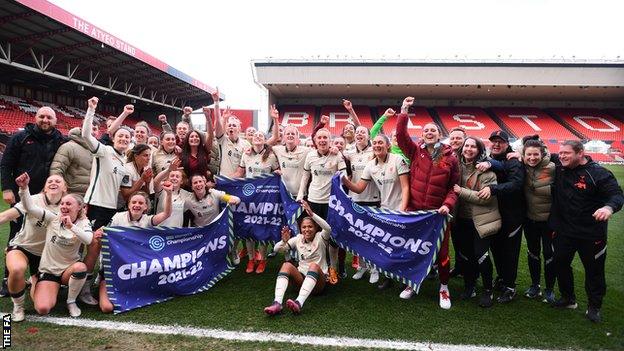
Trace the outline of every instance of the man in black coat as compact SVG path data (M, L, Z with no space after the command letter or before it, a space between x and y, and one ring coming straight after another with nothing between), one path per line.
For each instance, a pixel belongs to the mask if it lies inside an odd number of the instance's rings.
M553 189L553 201L548 225L557 233L554 239L554 261L561 298L554 303L555 308L577 308L571 264L577 250L585 270L585 288L588 298L588 306L585 317L594 322L601 321L600 310L603 298L606 292L605 268L608 220L612 214L620 210L624 203L624 198L622 190L613 174L584 155L584 148L581 141L565 141L559 151L558 157L552 159L557 164Z
M500 163L502 167L491 167L497 177L497 184L485 188L479 192L479 197L486 198L497 196L499 210L502 220L502 226L499 232L492 237L491 249L498 276L496 286L503 293L496 300L501 303L506 303L512 301L516 294L516 282L520 249L522 237L522 229L525 216L525 202L523 190L525 175L524 165L516 158L507 159L507 154L513 151L509 144L509 135L504 130L499 130L492 133L489 139L492 143L491 150L491 157Z
M14 134L9 140L0 164L1 183L4 201L12 206L20 200L17 196L18 190L15 180L18 176L25 172L29 174L31 180L29 186L30 194L37 194L43 189L50 170L51 163L60 145L66 141L60 132L55 128L57 120L55 113L50 107L41 107L37 112L35 118L35 124L27 123L24 129ZM16 222L11 222L10 229L9 242L21 228L21 218ZM6 280L7 272L5 267L5 276L0 293L1 296L6 296Z

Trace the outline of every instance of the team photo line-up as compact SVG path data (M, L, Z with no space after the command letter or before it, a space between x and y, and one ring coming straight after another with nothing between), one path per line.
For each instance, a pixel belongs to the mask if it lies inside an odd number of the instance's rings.
M67 285L67 309L73 318L82 314L76 300L112 313L114 306L107 294L106 283L96 269L100 264L104 226L167 227L206 226L220 214L220 206L239 204L240 198L217 190L216 177L247 178L277 173L292 197L301 203L304 213L298 222L299 233L284 225L280 240L268 251L266 243L246 239L235 242L230 253L234 265L247 256L246 273L263 274L268 258L282 252L285 259L277 274L273 302L263 309L268 316L281 313L284 305L294 313L300 313L307 298L346 278L346 253L332 238L328 215L332 176L340 171L342 186L355 204L401 211L434 210L450 219L433 268L439 278L439 307L451 309L450 276L463 277L464 287L454 298L469 300L474 298L482 308L513 301L517 294L516 278L523 234L526 239L531 284L522 295L542 300L557 308L577 308L571 264L577 251L585 271L586 317L595 323L601 320L600 310L606 290L605 271L608 219L623 207L624 195L613 174L586 155L579 140L565 141L551 154L538 135L525 136L518 150L512 150L507 131L491 130L489 151L483 141L458 128L450 130L448 144L442 142L440 126L427 122L420 135L408 135L409 112L415 98L405 97L399 113L388 108L370 130L361 124L350 101L342 101L351 118L339 135L331 135L328 116L322 116L310 137L305 140L294 125L280 125L277 107L269 107L273 124L270 137L252 127L241 133L241 121L228 109L220 110L218 91L213 94L214 108L203 107L207 131L194 130L190 117L193 110L188 106L174 131L163 114L158 117L163 131L159 136L151 135L149 125L142 120L132 130L123 124L135 107L127 104L120 116L106 118L107 131L99 136L99 120L95 119L98 97L90 98L82 128L73 128L66 137L57 129L54 109L41 106L34 120L10 138L0 165L4 201L12 207L0 214L0 223L10 223L2 294L13 299L13 321L23 321L27 287L36 312L45 316L55 307L61 286ZM370 283L382 289L392 286L392 280L381 276L377 268L354 255L351 266L356 269L353 279L361 279L368 273ZM299 288L296 299L283 300L289 285ZM407 300L416 293L411 286L405 286L398 296ZM396 130L381 131L386 121L396 118ZM449 239L454 244L453 270L449 256ZM481 288L477 291L477 278L481 277ZM557 282L560 298L554 297Z

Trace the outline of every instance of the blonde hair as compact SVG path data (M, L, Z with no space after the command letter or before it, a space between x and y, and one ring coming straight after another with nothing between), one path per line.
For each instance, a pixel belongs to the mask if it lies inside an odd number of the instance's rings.
M84 200L84 199L81 195L74 193L70 193L63 196L69 196L73 198L77 203L79 207L78 213L76 219L85 219L86 217L86 206Z

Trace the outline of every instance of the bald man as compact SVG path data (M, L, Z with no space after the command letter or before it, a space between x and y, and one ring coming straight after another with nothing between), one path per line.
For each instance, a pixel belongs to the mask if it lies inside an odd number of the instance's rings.
M30 194L36 194L41 191L49 174L52 161L58 149L66 140L59 131L55 128L57 120L55 112L49 107L40 107L35 116L35 123L27 123L23 129L12 136L7 145L0 164L0 169L3 200L8 204L12 206L20 200L17 198L18 188L13 180L26 171L29 175L31 180L29 186ZM21 219L16 222L11 222L9 242L21 226ZM5 296L6 272L5 270L5 278L0 291L0 296Z

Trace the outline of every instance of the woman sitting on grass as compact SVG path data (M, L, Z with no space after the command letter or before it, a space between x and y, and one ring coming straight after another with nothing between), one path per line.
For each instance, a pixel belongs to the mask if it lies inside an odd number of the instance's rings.
M300 224L300 234L295 237L291 238L291 231L286 225L281 229L282 240L276 244L274 250L278 252L282 252L296 248L299 256L299 264L297 268L290 262L283 263L278 274L275 289L275 296L273 304L265 308L264 312L269 315L275 315L281 312L284 295L288 287L290 278L300 288L298 297L294 300L288 299L285 305L295 314L299 314L304 303L310 294L317 294L323 291L328 270L327 253L327 247L331 229L327 222L313 212L306 201L302 201L302 205L308 216L303 219Z

